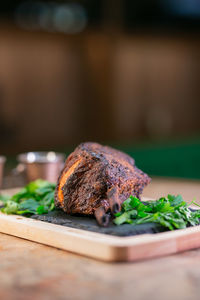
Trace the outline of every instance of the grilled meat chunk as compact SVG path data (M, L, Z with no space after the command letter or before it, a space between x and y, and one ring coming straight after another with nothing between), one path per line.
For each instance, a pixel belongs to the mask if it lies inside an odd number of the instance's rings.
M82 143L76 148L74 152L70 154L65 163L65 165L58 179L55 196L55 206L63 209L66 213L71 214L94 215L100 225L108 225L110 213L115 213L121 210L121 205L130 195L134 195L139 198L144 188L150 181L149 177L135 166L134 159L124 153L107 146L103 146L96 143Z

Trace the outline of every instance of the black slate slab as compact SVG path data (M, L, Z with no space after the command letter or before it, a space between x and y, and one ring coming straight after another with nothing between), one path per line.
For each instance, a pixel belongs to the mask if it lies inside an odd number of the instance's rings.
M64 226L79 229L95 232L111 235L118 236L132 236L142 234L153 234L165 231L167 230L163 227L154 223L143 224L137 225L125 224L118 226L114 225L111 221L107 228L99 226L94 218L85 216L72 216L68 215L62 211L57 209L56 210L44 215L35 215L31 218L46 222Z

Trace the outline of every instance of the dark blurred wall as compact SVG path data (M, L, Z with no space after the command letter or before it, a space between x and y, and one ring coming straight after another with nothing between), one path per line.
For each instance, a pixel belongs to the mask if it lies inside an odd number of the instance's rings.
M128 139L134 139L134 136L145 136L148 138L157 138L185 136L199 132L200 126L199 118L200 98L200 62L199 58L200 48L199 40L195 38L177 36L165 36L122 37L118 40L115 53L114 76L114 98L116 102L116 129L119 136Z
M8 133L2 136L1 143L2 147L12 152L15 148L9 149L10 143L18 149L41 148L53 146L60 147L88 139L92 139L102 141L131 142L142 139L151 139L167 137L186 136L199 132L200 127L199 116L199 106L200 86L199 77L200 63L199 59L200 47L199 41L196 37L131 35L120 34L110 35L94 32L82 34L75 38L43 33L29 33L11 28L1 29L0 36L0 102L2 126Z
M199 58L200 48L200 6L197 1L182 0L166 1L162 0L122 1L85 0L81 1L10 1L4 2L0 8L0 145L2 153L13 153L33 149L62 148L87 140L95 140L101 142L128 143L132 144L141 141L167 140L198 135L200 130L199 113L200 99L200 62Z

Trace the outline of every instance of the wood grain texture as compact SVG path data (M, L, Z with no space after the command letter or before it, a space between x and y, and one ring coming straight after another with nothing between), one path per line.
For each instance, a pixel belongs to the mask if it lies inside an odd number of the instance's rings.
M65 227L19 216L0 214L0 232L43 244L101 260L108 261L133 261L172 254L200 247L200 226L193 227L181 230L177 230L172 232L167 232L155 234L148 234L130 237L118 237L72 228ZM13 193L12 189L6 192Z

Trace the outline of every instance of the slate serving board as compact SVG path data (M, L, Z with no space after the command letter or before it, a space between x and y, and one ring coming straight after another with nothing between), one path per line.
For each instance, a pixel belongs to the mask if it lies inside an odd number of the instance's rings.
M137 225L125 224L118 226L114 225L111 220L108 227L100 227L97 223L95 219L91 217L77 216L73 216L69 215L58 209L54 211L44 215L35 215L31 218L38 220L50 223L68 227L84 230L105 234L116 236L133 236L143 234L153 234L166 231L165 228L154 223L150 223Z

